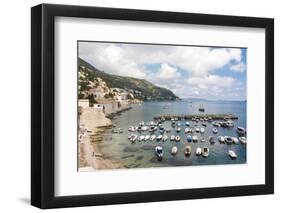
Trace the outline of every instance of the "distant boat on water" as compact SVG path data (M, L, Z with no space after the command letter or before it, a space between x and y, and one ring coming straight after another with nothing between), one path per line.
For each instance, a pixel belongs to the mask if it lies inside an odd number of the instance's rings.
M204 106L202 105L201 106L200 105L198 109L200 112L204 112L205 110Z

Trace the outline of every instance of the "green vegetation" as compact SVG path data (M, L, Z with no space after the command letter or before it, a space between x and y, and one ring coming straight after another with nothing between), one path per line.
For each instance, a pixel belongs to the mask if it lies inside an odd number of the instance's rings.
M109 74L99 70L93 66L82 59L78 58L78 66L79 71L84 73L87 79L87 80L94 79L99 77L105 81L107 85L111 88L117 88L133 90L138 92L133 95L140 100L148 101L147 100L153 101L154 100L170 100L174 101L180 99L173 92L165 88L159 87L143 79L137 79L137 78L121 76ZM80 84L81 88L86 89L88 85L84 85Z

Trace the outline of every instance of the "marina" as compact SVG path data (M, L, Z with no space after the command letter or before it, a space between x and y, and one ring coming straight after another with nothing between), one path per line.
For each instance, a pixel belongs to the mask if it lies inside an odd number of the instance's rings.
M141 105L133 105L132 109L121 114L112 121L116 129L120 128L123 129L123 133L115 134L107 131L106 133L113 136L103 144L102 149L106 156L111 155L117 159L121 158L126 165L131 168L168 166L171 165L177 166L222 164L246 163L246 127L244 106L235 102L239 107L235 106L235 110L227 108L233 104L227 102L219 105L221 109L216 106L216 110L222 111L227 110L232 111L232 113L227 112L225 113L211 112L213 103L210 104L204 103L205 112L198 115L198 109L194 108L190 113L180 114L171 113L165 114L169 110L180 112L188 108L189 103L182 101L180 102L148 102ZM236 153L236 158L230 156L229 149ZM108 152L111 150L124 150L122 151L114 151ZM161 106L168 105L165 109ZM108 139L108 134L104 137ZM242 106L241 111L238 108ZM182 108L177 108L182 105Z

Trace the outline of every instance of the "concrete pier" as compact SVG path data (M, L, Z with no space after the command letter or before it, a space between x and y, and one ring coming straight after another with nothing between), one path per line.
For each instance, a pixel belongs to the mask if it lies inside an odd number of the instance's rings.
M238 119L238 116L237 116L233 114L165 114L163 115L154 117L154 120L170 120L174 119L179 120L190 120L193 118L197 119L201 119L208 118L208 120L225 120L229 119L233 120Z

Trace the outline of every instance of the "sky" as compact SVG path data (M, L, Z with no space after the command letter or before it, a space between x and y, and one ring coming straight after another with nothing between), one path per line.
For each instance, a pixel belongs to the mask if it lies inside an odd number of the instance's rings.
M169 89L181 98L202 98L212 100L246 100L246 48L234 48L191 46L160 45L124 43L83 42L78 42L78 56L100 70L104 71L111 74L134 77L147 80L156 85Z

